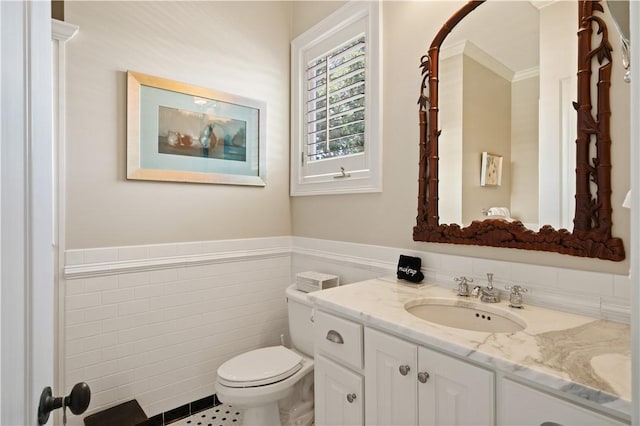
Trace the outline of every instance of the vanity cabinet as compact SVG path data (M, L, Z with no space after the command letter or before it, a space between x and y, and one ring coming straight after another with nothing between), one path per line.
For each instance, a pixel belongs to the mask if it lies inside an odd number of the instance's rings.
M314 390L315 394L315 425L364 425L363 410L363 377L345 368L323 356L318 354L315 358Z
M476 424L489 425L494 424L494 373L457 359L423 347L418 347L418 364L420 371L428 374L426 383L421 383L419 375L419 388L418 397L420 425L463 425Z
M439 425L558 426L623 425L628 424L599 411L597 407L587 408L551 393L544 392L512 379L508 374L483 368L353 321L323 312L316 312L314 317L315 373L315 412L317 425Z
M373 329L365 328L365 416L367 424L376 425L408 424L429 425L441 425L494 424L494 373Z
M559 398L555 397L509 379L503 378L500 384L499 425L509 426L518 425L563 426L591 426L614 425L623 425L628 423L622 423L612 418L600 414Z
M315 425L364 425L364 379L362 373L363 353L363 325L322 312L316 312L313 317L314 325L314 359Z
M416 345L366 327L365 332L365 409L367 425L417 424L418 390L417 374L418 370Z

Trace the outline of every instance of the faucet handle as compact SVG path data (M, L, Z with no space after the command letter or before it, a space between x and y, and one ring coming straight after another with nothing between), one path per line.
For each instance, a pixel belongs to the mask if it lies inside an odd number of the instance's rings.
M469 296L469 288L468 283L473 282L473 280L463 276L462 276L458 278L454 278L454 282L458 282L458 295L461 296Z
M510 291L510 301L509 306L513 308L523 308L523 300L522 293L528 292L528 289L523 287L519 285L505 285L505 289Z
M528 290L528 289L519 285L505 285L505 289L509 291L510 291L511 294L515 294L517 295L522 293L526 293Z

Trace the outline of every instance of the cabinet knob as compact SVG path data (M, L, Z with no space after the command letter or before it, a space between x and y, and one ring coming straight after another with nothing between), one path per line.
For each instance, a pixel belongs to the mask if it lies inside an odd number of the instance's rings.
M351 394L347 394L346 398L349 403L353 403L357 396L355 393L349 393Z
M410 370L410 366L408 365L402 365L399 367L399 371L402 376L406 376L409 372Z
M417 376L420 383L426 383L430 377L429 373L427 372L419 372Z

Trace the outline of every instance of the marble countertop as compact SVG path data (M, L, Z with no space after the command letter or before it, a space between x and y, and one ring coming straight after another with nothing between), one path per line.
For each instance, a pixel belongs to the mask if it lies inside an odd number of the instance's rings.
M410 314L404 308L406 303L417 298L442 297L469 301L468 297L458 297L453 289L430 284L416 286L401 283L394 278L380 278L342 286L308 294L316 307L326 310L422 344L427 345L523 378L550 388L594 402L623 417L631 418L631 354L630 329L628 325L527 305L522 309L513 309L504 301L489 306L518 316L528 324L524 330L513 333L490 333L453 328L425 321Z

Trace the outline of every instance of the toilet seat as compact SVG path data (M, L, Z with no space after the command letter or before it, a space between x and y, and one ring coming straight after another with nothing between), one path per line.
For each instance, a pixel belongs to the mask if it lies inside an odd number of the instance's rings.
M302 357L296 353L282 346L275 346L255 350L241 354L227 361L219 367L217 372L218 376L218 382L226 386L238 388L263 386L283 380L293 375L302 368Z

